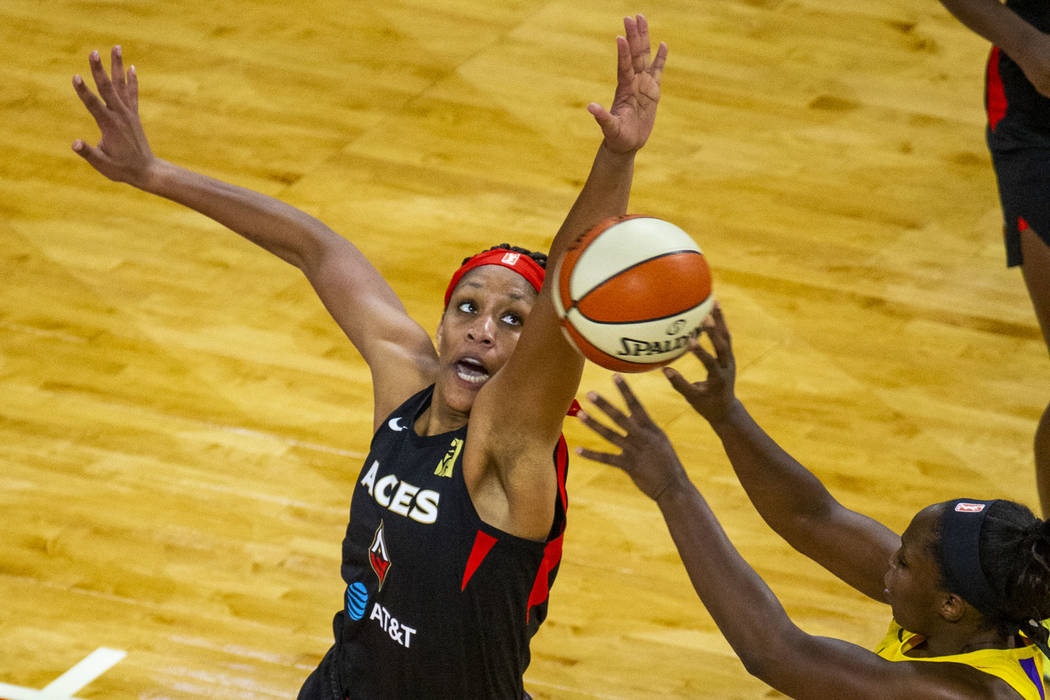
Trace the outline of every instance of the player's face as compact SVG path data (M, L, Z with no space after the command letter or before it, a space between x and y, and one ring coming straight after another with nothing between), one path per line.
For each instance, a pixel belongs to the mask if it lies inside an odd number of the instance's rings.
M469 412L479 389L504 365L516 346L525 321L537 296L531 285L519 274L503 266L484 265L467 273L455 288L439 325L437 336L441 370L442 395L445 402L456 411Z
M938 606L944 595L940 588L940 569L933 551L936 541L934 530L941 505L934 505L924 509L917 514L901 537L901 546L890 559L889 568L884 578L886 600L892 607L894 619L903 627L911 632L925 633L929 631L931 622L938 613Z

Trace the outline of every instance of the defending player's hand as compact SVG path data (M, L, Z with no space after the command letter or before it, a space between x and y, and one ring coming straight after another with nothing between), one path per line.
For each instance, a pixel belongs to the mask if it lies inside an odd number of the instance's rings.
M142 127L138 111L138 81L134 66L125 72L120 47L114 46L111 55L111 76L107 75L98 52L92 52L89 60L90 68L98 93L97 97L79 75L74 76L73 85L77 94L94 119L101 132L101 140L94 147L77 138L72 149L108 179L138 186L144 184L150 166L155 160Z
M645 144L654 125L657 107L660 97L660 79L668 51L666 44L660 43L655 57L651 57L650 41L647 20L641 15L623 18L626 37L617 37L618 57L617 85L612 106L608 111L597 103L592 103L587 107L602 129L606 147L617 153L626 153L638 150Z
M736 366L731 344L731 338L720 305L716 303L704 326L704 333L708 336L715 351L715 355L710 354L695 338L691 343L691 351L704 365L707 371L707 380L699 382L689 382L675 369L668 367L662 369L672 386L685 398L696 411L711 423L717 423L727 416L735 401L734 387Z
M587 398L627 434L622 435L592 418L581 410L577 417L588 427L610 443L622 451L618 454L600 452L580 447L575 451L583 457L620 468L628 474L640 490L655 501L671 486L688 479L667 436L651 419L622 377L615 375L614 380L624 400L628 412L624 413L595 392L588 393Z

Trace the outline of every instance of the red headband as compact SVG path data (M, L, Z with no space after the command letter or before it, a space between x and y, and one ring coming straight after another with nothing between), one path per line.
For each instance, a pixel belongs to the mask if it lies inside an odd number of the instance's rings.
M504 249L493 249L473 256L454 273L446 290L444 298L444 304L447 309L453 291L463 276L468 272L482 265L500 265L508 268L524 277L538 293L541 289L545 274L545 270L528 255Z

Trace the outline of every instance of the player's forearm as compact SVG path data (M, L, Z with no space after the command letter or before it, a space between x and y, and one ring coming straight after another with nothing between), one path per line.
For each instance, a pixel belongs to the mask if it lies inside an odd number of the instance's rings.
M776 650L789 644L791 635L801 633L788 618L781 604L767 585L741 556L726 534L703 497L691 482L685 480L664 491L657 501L696 593L731 646L751 673L766 680L773 669L769 668L770 658L781 656Z
M161 196L200 212L295 266L305 270L308 260L322 249L324 243L339 237L320 221L302 211L271 197L197 173L158 159L153 166L148 177L141 187L145 191Z
M998 0L941 0L942 5L967 27L997 46L1013 57L1019 56L1031 42L1033 36L1039 34L1038 30L1004 5Z
M602 220L626 213L633 176L635 151L623 154L610 152L603 143L597 152L586 182L554 239L550 252L551 262L558 260L566 248L581 234Z
M736 400L724 419L711 425L720 439L738 478L756 509L766 522L794 546L801 549L805 543L797 539L806 535L804 524L812 517L818 517L836 503L822 483L807 469L776 443L755 421L741 402Z

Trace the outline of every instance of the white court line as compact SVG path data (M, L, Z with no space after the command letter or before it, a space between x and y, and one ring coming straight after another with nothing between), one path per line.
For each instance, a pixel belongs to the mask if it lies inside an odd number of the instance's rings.
M126 651L110 649L102 647L96 650L43 689L45 695L60 697L68 697L91 682L126 656Z
M90 683L114 665L126 657L126 652L102 647L97 649L56 679L42 690L37 690L0 683L0 698L7 700L79 700L71 695Z

